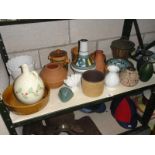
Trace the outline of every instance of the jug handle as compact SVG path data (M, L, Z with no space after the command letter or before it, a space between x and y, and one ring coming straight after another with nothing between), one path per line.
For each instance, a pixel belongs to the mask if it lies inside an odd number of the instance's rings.
M38 73L35 71L31 71L31 72L38 80Z

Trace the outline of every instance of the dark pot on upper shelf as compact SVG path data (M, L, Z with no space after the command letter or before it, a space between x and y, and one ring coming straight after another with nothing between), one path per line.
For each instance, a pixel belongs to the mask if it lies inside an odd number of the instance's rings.
M144 82L147 82L152 76L154 72L153 65L152 61L151 63L150 60L148 56L144 56L140 58L137 63L137 68L139 75L140 80Z
M135 50L134 46L135 48L135 44L131 41L124 39L120 39L112 41L111 46L110 45L112 52L112 54L114 58L119 58L128 59L130 55L130 53L134 51Z

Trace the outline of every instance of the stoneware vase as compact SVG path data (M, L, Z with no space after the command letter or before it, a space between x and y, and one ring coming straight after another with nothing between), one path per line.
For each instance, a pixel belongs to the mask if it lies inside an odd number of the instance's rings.
M100 71L104 73L106 72L106 62L105 64L106 60L106 57L103 52L102 50L96 50L95 53L95 58L96 66L96 70Z
M119 75L118 73L120 69L118 69L120 68L114 65L111 65L107 67L107 68L109 72L106 74L105 79L105 85L108 87L113 87L117 86L120 82Z
M134 86L138 83L139 79L138 71L136 69L132 68L128 68L120 72L120 82L125 86L130 87Z
M31 104L35 103L41 99L43 97L45 88L42 80L39 76L37 72L33 71L30 72L28 67L27 64L23 64L21 67L22 69L22 73L14 82L14 92L16 97L23 103L27 104Z
M49 88L57 88L61 86L63 83L65 78L66 80L67 76L67 70L60 64L54 63L50 63L46 65L45 65L41 72L40 71L40 75L44 82L47 87L47 88L51 89Z

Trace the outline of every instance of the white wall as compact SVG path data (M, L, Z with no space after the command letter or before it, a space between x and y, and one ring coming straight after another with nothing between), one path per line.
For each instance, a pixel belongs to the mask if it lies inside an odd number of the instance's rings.
M107 57L111 57L111 53L110 46L111 42L115 39L120 38L122 31L123 23L123 19L96 19L92 20L88 20L75 20L55 21L40 23L25 24L5 26L0 26L0 32L2 35L6 49L9 55L9 57L13 57L17 55L21 55L25 54L32 55L36 63L37 70L50 61L48 59L48 54L55 49L60 48L66 50L70 56L70 49L77 45L77 41L83 38L89 39L89 51L92 52L98 49L103 49ZM145 43L155 40L155 20L151 20L147 19L146 20L140 19L138 21L141 33L142 33L142 37ZM0 78L0 87L2 88L1 92L6 86L7 78ZM134 27L131 34L132 34L130 39L138 45L137 36L136 38ZM3 133L0 129L0 134L4 134ZM0 66L0 71L3 68Z

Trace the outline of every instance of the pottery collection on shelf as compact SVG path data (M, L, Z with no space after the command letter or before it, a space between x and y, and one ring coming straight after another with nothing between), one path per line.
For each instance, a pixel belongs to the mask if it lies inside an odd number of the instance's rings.
M13 89L14 94L13 98L25 105L29 105L40 104L42 107L46 105L45 102L47 103L50 89L59 88L58 95L59 99L63 102L67 102L72 98L80 87L84 95L91 97L97 97L103 94L105 85L108 88L113 88L117 87L120 83L124 86L129 87L135 86L138 82L140 80L144 82L149 80L153 74L153 64L146 57L142 57L137 64L137 70L135 69L133 64L128 60L129 52L134 49L134 45L132 42L124 40L117 40L112 42L111 49L112 49L114 58L106 60L106 56L102 50L97 50L90 54L88 50L88 40L82 38L79 42L79 47L75 47L71 49L71 64L66 51L58 49L50 53L48 57L50 63L46 64L42 69L39 75L34 71L34 61L29 57L24 57L25 61L27 61L27 65L22 63L23 57L19 60L19 64L16 65L17 58L12 59L7 63L7 67L10 73L15 80L13 86L8 89L9 91ZM68 63L75 73L68 76ZM19 65L22 69L19 74ZM6 98L7 102L10 99Z

